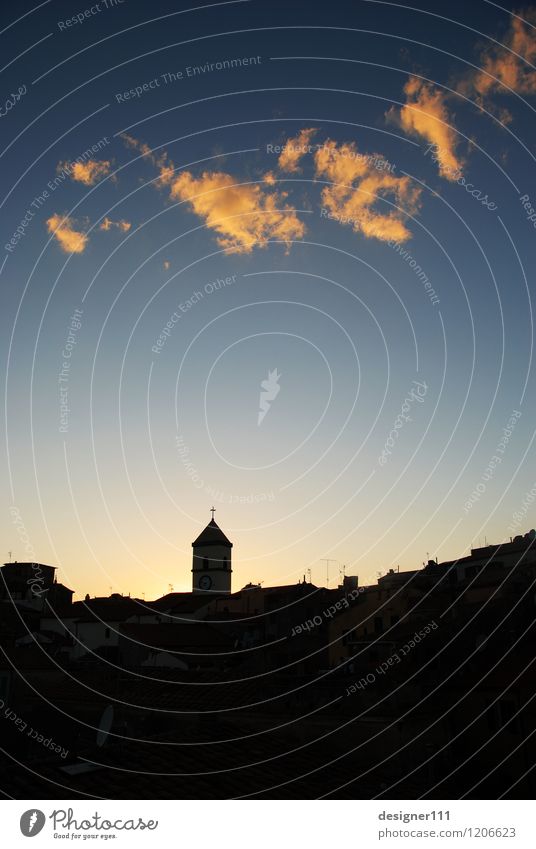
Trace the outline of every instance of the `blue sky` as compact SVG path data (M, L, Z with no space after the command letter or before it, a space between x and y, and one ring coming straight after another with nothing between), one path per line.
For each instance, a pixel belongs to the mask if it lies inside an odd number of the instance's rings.
M4 24L2 199L2 334L6 443L3 500L5 558L49 561L79 595L117 591L150 596L190 587L191 543L216 506L216 519L234 542L234 589L250 581L293 583L310 567L316 583L325 581L324 557L331 557L367 583L392 566L414 568L429 556L454 557L480 541L505 539L534 479L533 271L535 258L534 110L536 89L534 7L433 3L409 9L395 3L335 3L312 9L309 4L226 3L186 12L175 3L124 4L23 3ZM261 385L275 369L278 389L258 425ZM17 508L31 543L22 541L9 508ZM530 505L519 530L536 524ZM511 434L496 454L506 427Z

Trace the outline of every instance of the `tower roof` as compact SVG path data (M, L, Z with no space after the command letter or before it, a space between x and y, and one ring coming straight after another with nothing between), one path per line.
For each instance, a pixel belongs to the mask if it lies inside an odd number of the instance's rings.
M230 547L233 545L219 527L213 518L202 532L192 544L192 547L212 545L224 545Z

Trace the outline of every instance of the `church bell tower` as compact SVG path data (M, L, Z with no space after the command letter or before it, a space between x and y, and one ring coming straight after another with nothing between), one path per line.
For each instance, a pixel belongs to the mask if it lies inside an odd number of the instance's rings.
M214 519L215 508L212 508L212 519L206 527L193 543L192 589L193 593L215 593L230 594L232 570L231 565L231 550L233 545L216 523Z

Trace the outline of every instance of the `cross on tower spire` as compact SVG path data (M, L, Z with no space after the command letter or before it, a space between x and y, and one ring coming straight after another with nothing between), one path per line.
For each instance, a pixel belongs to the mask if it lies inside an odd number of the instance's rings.
M216 508L214 508L213 506L209 509L211 509L212 515L212 520L214 520L214 515Z

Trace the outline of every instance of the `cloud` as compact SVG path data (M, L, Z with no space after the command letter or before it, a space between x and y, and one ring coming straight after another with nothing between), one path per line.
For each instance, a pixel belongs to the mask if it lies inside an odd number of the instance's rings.
M288 139L278 159L278 165L281 170L294 173L299 171L298 163L305 154L312 152L310 141L312 137L316 132L316 128L302 129L298 135L292 139Z
M536 22L536 10L529 9L512 16L510 26L504 38L504 45L491 45L482 52L480 58L482 65L480 70L471 72L459 83L458 90L464 95L475 98L478 104L494 111L494 105L491 99L494 94L536 94L536 71L532 66L536 59L536 33L533 26Z
M53 234L57 240L60 247L65 253L83 253L88 243L88 238L86 234L76 229L77 223L68 216L61 216L55 212L46 222L48 232Z
M455 180L459 174L463 164L456 154L457 140L457 134L452 124L452 120L446 105L446 98L442 91L432 85L414 77L410 77L404 88L407 103L399 110L398 119L403 130L410 135L420 136L434 146L435 156L438 163L440 175L449 180ZM392 116L397 113L391 109L388 115Z
M188 202L193 212L205 221L206 226L217 234L218 244L230 253L249 253L256 247L265 247L269 240L282 240L289 249L292 241L303 237L306 228L286 201L287 193L268 190L277 182L275 176L269 172L263 178L264 185L237 185L235 178L224 172L204 172L197 178L188 171L177 173L177 169L165 151L156 155L148 145L124 133L123 139L128 148L137 150L154 165L158 168L159 175L154 185L159 188L168 190L170 199Z
M340 145L330 139L315 152L316 176L324 178L335 184L322 188L322 202L329 215L341 223L351 226L355 232L361 233L367 237L387 241L394 239L401 243L412 237L405 222L405 213L413 214L418 210L420 189L413 185L409 177L399 177L378 168L378 163L386 164L386 160L376 155L365 155L358 152L355 143L344 143ZM399 207L385 213L379 212L375 205L383 198L388 198Z
M141 155L148 157L152 157L153 155L152 149L146 144L135 138L126 133L122 133L121 136L126 146L131 149L138 150L143 154Z
M131 229L131 223L125 220L113 221L107 217L105 217L99 226L99 230L108 231L114 227L125 233Z
M305 227L285 201L287 196L285 192L268 191L259 185L237 185L232 175L222 172L205 172L197 179L188 170L175 176L172 168L162 168L161 173L162 184L168 185L171 199L189 202L194 213L204 220L207 227L218 235L218 244L230 253L249 253L256 247L266 247L269 240L282 240L289 249L292 241L302 238L305 232Z
M57 172L67 172L73 181L82 183L87 186L92 186L109 174L111 166L111 162L106 160L88 160L85 162L75 161L71 163L59 163L57 167Z
M171 172L175 169L173 165L168 159L167 152L164 151L157 154L145 143L125 133L121 133L121 137L128 148L139 151L143 157L149 161L159 169Z

